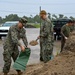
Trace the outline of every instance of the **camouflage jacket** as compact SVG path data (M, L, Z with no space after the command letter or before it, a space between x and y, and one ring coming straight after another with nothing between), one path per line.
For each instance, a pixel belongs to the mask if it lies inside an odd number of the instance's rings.
M66 23L63 27L62 25L61 32L62 37L69 37L70 31L70 25L69 27Z
M18 25L15 25L10 27L6 38L4 42L4 46L5 45L12 47L19 46L22 44L18 41L21 39L22 39L26 47L28 44L26 36L26 33L25 35L26 31L24 28L20 29L19 30Z
M40 41L45 42L45 41L48 42L52 42L53 38L53 27L51 22L50 19L46 18L45 21L44 19L40 28L40 38L41 36Z

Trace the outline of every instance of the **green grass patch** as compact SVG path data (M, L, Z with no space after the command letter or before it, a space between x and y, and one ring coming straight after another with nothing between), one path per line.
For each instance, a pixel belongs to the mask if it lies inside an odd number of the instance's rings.
M27 25L30 25L36 28L40 28L40 23L27 23Z
M33 26L37 28L40 28L40 24L34 24Z

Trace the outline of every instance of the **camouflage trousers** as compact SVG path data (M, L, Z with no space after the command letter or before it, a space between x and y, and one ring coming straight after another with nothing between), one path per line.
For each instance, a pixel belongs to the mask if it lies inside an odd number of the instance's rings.
M4 48L3 57L4 62L3 73L8 73L9 72L12 60L10 59L12 58L14 62L16 60L19 54L19 51L17 46L14 48L9 47L5 46L2 48Z
M53 47L52 43L41 43L40 41L40 58L42 58L45 64L47 62L51 59L51 57L53 51Z
M65 39L61 37L61 51L62 53L66 40Z

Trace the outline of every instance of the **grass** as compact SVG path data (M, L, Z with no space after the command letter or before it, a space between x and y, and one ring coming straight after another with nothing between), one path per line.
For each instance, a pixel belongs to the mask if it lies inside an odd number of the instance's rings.
M40 23L27 23L30 25L34 26L36 28L40 28Z
M40 24L34 24L33 26L37 28L40 28Z

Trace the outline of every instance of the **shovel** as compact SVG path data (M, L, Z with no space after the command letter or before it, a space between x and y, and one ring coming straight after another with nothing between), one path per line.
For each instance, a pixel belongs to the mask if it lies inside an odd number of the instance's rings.
M32 46L34 46L38 44L37 40L40 38L38 38L35 40L30 41L29 45L30 44Z

